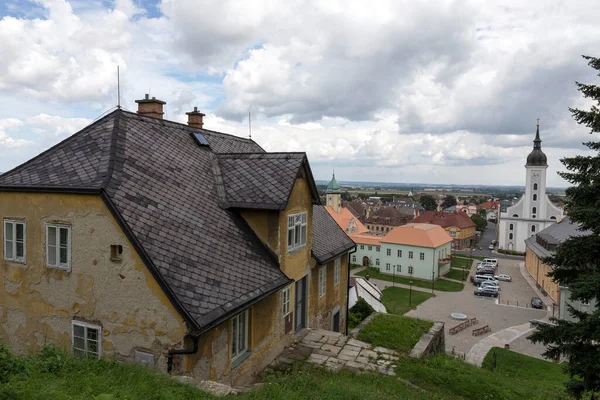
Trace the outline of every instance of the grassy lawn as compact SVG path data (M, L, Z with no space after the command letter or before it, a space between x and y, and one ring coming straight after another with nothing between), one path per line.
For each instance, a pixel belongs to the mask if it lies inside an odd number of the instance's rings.
M483 260L485 258L481 256L473 256L470 260L466 257L454 255L453 254L453 258L451 262L451 267L454 268L470 268L472 264L475 259L479 260Z
M389 314L379 314L374 318L365 326L359 332L358 339L376 346L380 346L399 351L408 353L420 339L422 335L428 331L433 324L432 322L418 319Z
M462 399L522 400L527 399L568 399L561 384L568 378L561 372L561 366L514 353L503 349L495 349L497 356L497 368L493 371L489 370L493 349L484 362L484 368L477 368L453 357L442 355L420 359L401 357L397 364L396 372L398 377L372 373L357 374L349 371L332 372L320 367L298 364L288 373L271 373L264 378L265 385L248 393L235 396L227 396L226 399L253 400L263 399L282 400L319 399L323 400L360 399L375 400L408 399L412 400L441 399L457 400ZM103 360L91 360L73 359L55 350L44 350L44 354L26 358L11 357L0 347L0 399L23 400L62 399L125 400L167 400L174 399L193 400L216 399L192 386L181 384L162 374L153 372L136 365ZM405 332L411 319L387 315L403 321L401 331ZM389 337L397 337L396 333L390 332Z
M382 280L404 284L408 285L410 280L409 278L396 276L394 280L393 276L380 273L378 269L370 267L356 274L359 276L364 276L368 273L372 278ZM435 290L453 292L462 290L464 286L460 283L442 280L435 280ZM432 284L431 281L426 281L413 278L413 286L431 289Z
M491 370L492 368L494 353L496 353L496 368L492 371L497 375L501 375L505 380L522 379L528 381L532 381L539 380L547 382L549 387L553 387L560 393L564 388L563 383L568 380L568 376L563 372L562 365L539 359L527 356L502 348L494 347L489 351L484 360L483 367ZM554 385L549 384L554 382Z
M179 399L216 399L214 397L204 393L191 386L181 384L163 374L155 373L138 365L119 363L115 361L78 359L64 355L61 351L50 348L44 350L45 354L27 358L6 357L0 345L0 399L22 400L53 399L88 399L115 400L119 399L138 400L152 399L156 400ZM113 395L104 397L95 397L102 394ZM6 374L7 370L13 370Z
M393 314L402 315L409 311L409 289L396 287L388 287L381 292L383 292L382 301L389 313ZM412 294L410 296L411 304L413 308L430 298L432 294L428 292L424 292L416 290L412 290Z
M498 367L495 371L470 365L459 359L444 355L419 359L400 358L396 371L399 376L429 391L446 394L447 398L459 397L465 399L492 399L523 400L569 399L560 383L567 379L566 375L560 373L560 367L544 361L521 355L522 367L517 370L514 365L506 369L501 364L501 359L499 354L497 363ZM547 369L553 372L541 372ZM532 365L535 370L528 370Z
M452 269L444 276L451 279L461 280L464 281L469 275L468 271L465 272L464 269Z

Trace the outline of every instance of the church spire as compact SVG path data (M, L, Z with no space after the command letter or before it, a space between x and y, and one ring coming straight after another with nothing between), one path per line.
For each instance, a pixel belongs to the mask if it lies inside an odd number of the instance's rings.
M540 138L539 127L540 126L539 121L540 120L538 117L536 127L537 127L536 132L536 136L533 142L534 144L534 149L541 149L541 142L542 142Z

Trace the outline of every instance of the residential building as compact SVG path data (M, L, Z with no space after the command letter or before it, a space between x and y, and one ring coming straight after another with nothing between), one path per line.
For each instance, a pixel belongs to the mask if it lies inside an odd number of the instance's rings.
M559 223L554 224L530 237L525 240L526 249L525 256L525 265L528 272L535 281L540 289L549 296L556 305L561 304L561 289L556 281L555 283L548 275L555 267L544 263L543 259L552 255L557 246L569 238L575 236L587 235L591 232L583 232L579 230L579 225L571 222L568 217L564 217Z
M40 155L0 176L0 204L2 252L0 263L0 340L17 353L31 353L50 342L77 355L143 363L150 368L187 374L198 380L214 380L237 385L247 383L306 327L345 330L348 275L348 253L355 245L319 203L318 193L305 153L268 153L251 140L203 129L203 114L196 109L188 114L188 125L162 120L164 102L147 96L140 101L137 115L118 108Z
M412 209L406 209L407 212L403 212L405 209L397 208L393 206L382 206L370 213L368 217L364 217L360 218L361 222L365 225L370 232L380 235L384 235L392 229L397 226L405 225L414 218Z
M546 183L547 157L542 150L539 128L538 123L532 152L528 155L525 167L526 173L525 193L516 204L507 207L506 212L501 212L499 223L499 235L498 240L500 249L513 250L522 252L526 250L525 240L560 220L563 215L563 210L553 205L546 193Z
M500 206L500 202L498 201L488 201L481 203L479 206L479 210L485 210L486 214L486 220L490 221L493 220L497 220L498 218Z
M471 217L476 214L477 214L478 209L476 205L472 203L471 203L467 205L459 204L456 205L454 210L450 210L446 209L443 211L453 211L462 212L466 213L469 217Z
M411 223L403 226L396 227L384 236L362 235L351 236L357 244L356 252L351 255L351 262L378 268L384 274L410 277L427 280L435 279L449 272L451 259L451 244L453 240L443 228L436 225Z
M597 301L584 302L577 300L573 300L571 297L571 293L568 287L560 286L559 318L565 320L575 322L579 320L571 314L568 304L569 305L578 311L588 313L593 313L599 306Z
M438 225L442 227L449 235L452 239L452 249L463 249L474 245L476 241L476 224L463 212L447 212L425 211L417 218L412 221L415 223L424 223Z

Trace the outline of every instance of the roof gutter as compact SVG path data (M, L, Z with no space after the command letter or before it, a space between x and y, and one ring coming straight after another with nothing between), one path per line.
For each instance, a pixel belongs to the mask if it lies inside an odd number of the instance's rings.
M357 247L355 245L352 250L348 253L347 268L347 283L346 304L346 320L345 335L348 336L348 328L349 312L348 305L349 307L349 302L350 280L350 263L351 257L349 257L357 251Z
M184 337L188 337L192 340L193 346L192 348L176 349L168 351L167 370L167 374L171 374L173 367L173 356L178 355L187 355L196 354L198 350L199 346L199 336L193 336L188 334Z

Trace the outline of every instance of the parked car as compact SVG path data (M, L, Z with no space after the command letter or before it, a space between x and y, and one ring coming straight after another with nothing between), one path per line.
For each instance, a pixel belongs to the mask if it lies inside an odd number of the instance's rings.
M511 282L512 280L511 276L506 274L499 274L501 275L496 275L493 277L500 281L506 281Z
M476 268L478 269L476 270L485 269L494 269L495 271L496 267L492 264L488 264L482 263L480 264L478 264Z
M531 307L534 308L538 309L542 309L544 308L544 304L542 300L538 297L533 297L531 300Z
M498 264L498 260L497 259L487 258L483 260L483 263L487 263L495 265L497 268Z
M495 248L496 247L492 244L490 244L488 248L490 249L488 250L494 250Z
M484 288L478 288L474 291L474 295L480 296L493 297L497 298L498 296L498 291L492 289Z
M476 275L473 281L474 284L479 286L482 282L487 281L497 283L499 282L492 277L493 276L487 275Z
M494 276L496 271L490 268L485 268L477 271L477 275L489 275Z
M500 287L499 283L491 281L482 281L480 285L478 285L482 288L489 288L499 291L501 290Z

